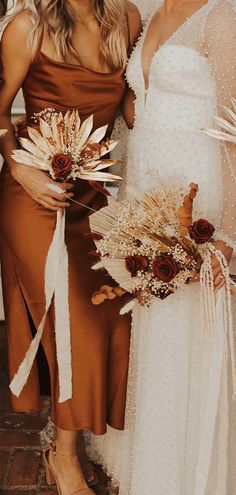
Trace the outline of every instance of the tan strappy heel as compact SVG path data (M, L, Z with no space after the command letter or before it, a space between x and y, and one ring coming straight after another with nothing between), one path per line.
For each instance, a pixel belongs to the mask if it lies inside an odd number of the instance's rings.
M60 488L58 483L56 474L50 465L49 460L49 454L51 451L52 455L56 455L69 458L74 458L75 456L66 455L59 453L56 449L55 445L51 444L49 444L48 448L44 451L43 455L44 467L45 467L46 481L49 486L56 485L57 487L58 495L62 495L61 492ZM94 492L89 487L87 487L76 490L69 495L94 495Z

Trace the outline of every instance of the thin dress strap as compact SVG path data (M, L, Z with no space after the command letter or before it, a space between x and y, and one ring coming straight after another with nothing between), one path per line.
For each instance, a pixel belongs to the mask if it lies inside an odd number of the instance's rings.
M38 56L39 54L40 56L42 44L43 42L44 32L44 28L42 28L41 35L40 33L39 41L37 49L34 54L32 60L32 64Z

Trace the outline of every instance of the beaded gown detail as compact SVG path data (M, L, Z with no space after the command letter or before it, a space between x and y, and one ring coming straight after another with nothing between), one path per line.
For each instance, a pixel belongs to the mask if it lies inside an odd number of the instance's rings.
M223 331L222 294L217 299L214 335L209 334L200 310L200 290L198 284L192 284L163 301L156 300L149 309L136 305L133 315L127 409L125 431L120 434L109 433L103 438L93 441L92 452L96 452L120 487L119 495L234 495L236 483L235 473L236 407L232 397L231 368L228 364L226 345ZM200 185L195 208L216 226L217 237L226 240L235 249L236 233L235 203L236 185L236 153L232 146L221 145L204 134L202 128L214 127L214 116L220 113L222 103L230 107L230 97L236 95L236 6L232 0L210 0L180 27L154 54L149 73L149 87L145 89L142 65L142 48L152 17L152 13L132 54L127 71L127 79L136 96L136 121L128 139L127 167L122 197L129 198L130 188L142 193L152 187L161 187L161 182L174 181L187 189L191 181Z
M90 270L95 259L89 254L95 245L83 235L89 231L89 210L74 203L67 208L66 217L65 238L69 261L69 302L71 333L73 389L71 399L62 403L58 402L59 387L54 328L54 310L53 305L49 310L42 339L42 343L49 367L52 405L52 418L56 425L66 430L89 429L98 434L104 434L108 424L119 429L123 429L128 368L130 331L130 319L119 317L119 302L99 308L92 305L91 297L95 289L108 281L107 275ZM8 333L10 379L12 379L24 357L32 339L32 322L37 329L45 310L44 278L45 262L53 236L56 222L56 213L41 206L13 179L6 164L1 172L0 223L1 255L4 302ZM27 125L34 125L33 115L49 107L63 112L77 108L82 120L94 114L94 129L109 123L108 135L111 133L116 115L126 87L122 68L110 73L100 73L81 66L53 61L39 49L31 65L23 84ZM14 410L37 413L40 409L40 395L38 370L35 362L27 383L18 398L12 395L12 402ZM92 188L86 181L78 180L74 187L74 199L94 210L106 205L104 195ZM27 126L19 126L19 136L27 135Z

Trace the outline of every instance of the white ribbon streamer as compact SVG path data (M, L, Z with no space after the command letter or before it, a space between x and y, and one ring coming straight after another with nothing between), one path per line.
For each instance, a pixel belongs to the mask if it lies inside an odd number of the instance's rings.
M209 383L207 395L207 401L203 427L201 434L201 440L198 459L194 495L205 495L209 476L215 432L217 414L222 380L223 365L225 350L225 331L224 326L222 323L224 320L222 294L221 290L217 298L215 317L215 325L214 332L212 336L212 350L210 362L210 370Z
M211 354L209 362L209 380L207 394L207 401L203 421L196 473L196 477L194 495L206 495L210 471L214 442L217 416L220 402L220 397L224 371L225 371L226 359L231 358L232 374L233 397L235 400L236 386L235 349L234 350L233 329L230 282L229 267L224 255L213 246L209 244L205 253L203 252L204 262L202 266L200 279L201 285L204 318L208 325L208 329L211 339ZM216 302L214 295L214 283L212 267L212 252L216 257L221 268L225 283L224 287L218 292Z
M72 376L71 353L70 323L69 318L68 285L68 255L65 243L65 210L57 212L57 221L53 239L48 252L45 269L45 312L37 330L36 334L31 343L21 364L10 385L11 392L18 397L27 381L40 343L44 328L47 314L52 302L54 295L55 311L55 332L60 391L59 398L59 403L72 398Z

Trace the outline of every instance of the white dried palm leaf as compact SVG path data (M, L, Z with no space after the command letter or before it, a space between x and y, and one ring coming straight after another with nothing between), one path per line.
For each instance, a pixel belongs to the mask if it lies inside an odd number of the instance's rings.
M46 141L36 129L29 127L28 128L28 134L30 138L38 148L48 154L51 150L49 143Z
M47 122L43 119L39 119L39 124L40 130L43 136L47 138L48 139L53 138L53 136L51 128Z
M35 156L31 154L26 151L18 149L19 150L14 150L11 156L18 163L20 163L29 166L35 167L45 171L48 171L48 166L46 163Z
M236 125L236 114L232 109L225 106L223 106L223 109L225 114L229 119L233 125Z
M91 231L94 232L102 234L102 235L106 233L103 229L104 227L104 222L108 223L107 224L107 232L109 232L111 228L114 224L116 217L122 209L122 203L117 202L115 201L111 201L108 205L97 211L97 212L90 216L89 220L90 224Z
M95 180L103 182L112 182L121 180L123 179L119 176L113 174L102 172L94 172L93 170L93 174L91 171L82 171L80 174L81 179L91 180Z
M84 168L86 169L84 170L92 170L97 171L102 170L109 167L115 165L113 164L117 164L117 160L106 160L106 162L100 160L96 161L98 160L90 162L85 162Z
M23 148L26 150L31 154L38 158L43 158L45 155L46 154L42 151L33 143L29 139L25 138L20 138L20 142Z
M77 149L80 150L81 150L89 137L93 127L93 115L92 115L86 119L82 124L79 131L78 136Z
M214 129L202 129L207 135L216 139L225 141L233 143L236 143L236 99L231 98L231 102L233 109L228 107L224 106L223 107L224 112L228 119L228 120L219 116L215 117L215 121L216 121L220 130Z
M203 132L206 134L210 137L217 139L217 140L230 142L235 144L236 142L236 136L220 131L213 129L203 129Z
M109 143L102 147L101 152L100 150L100 155L101 157L109 153L117 146L118 142L119 141L109 141Z
M106 125L104 126L99 128L93 132L90 136L87 141L87 144L99 143L104 137L107 131L108 125Z
M132 278L130 273L127 271L125 261L124 259L120 259L102 258L101 263L102 267L106 269L113 279L124 289L128 292L131 292L135 290L135 282L134 278Z
M6 129L0 129L0 137L3 137L7 134L8 130Z
M215 120L220 128L228 133L233 133L231 134L236 135L236 122L233 124L232 124L225 119L221 117L216 117Z
M231 100L234 111L236 112L236 98L234 97L232 97Z

